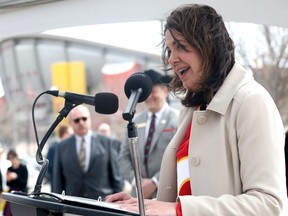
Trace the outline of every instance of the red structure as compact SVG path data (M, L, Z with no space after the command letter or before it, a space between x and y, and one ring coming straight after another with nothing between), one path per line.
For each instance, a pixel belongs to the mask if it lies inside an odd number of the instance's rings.
M124 63L112 64L104 66L102 70L103 82L103 87L104 91L111 92L117 95L119 99L119 110L122 114L122 112L125 108L127 104L128 99L127 98L124 91L124 86L126 81L131 74L141 71L140 69L140 65L138 63L134 62L129 62L131 63Z

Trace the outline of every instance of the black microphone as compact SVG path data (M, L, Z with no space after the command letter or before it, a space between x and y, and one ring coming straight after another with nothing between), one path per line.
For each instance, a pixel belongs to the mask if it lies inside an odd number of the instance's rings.
M135 112L136 104L142 102L148 98L151 93L153 84L151 79L149 76L142 72L138 72L133 74L127 79L127 80L125 84L124 89L126 95L129 99L128 104L123 114L122 115L124 120L126 120L131 121L133 119Z
M111 93L98 93L94 95L96 96L86 95L77 94L75 93L65 92L54 90L49 90L45 92L47 93L57 97L61 97L66 99L78 105L83 103L86 104L90 105L95 106L95 110L97 113L106 114L112 114L116 112L117 112L119 104L118 99L118 98L115 94Z

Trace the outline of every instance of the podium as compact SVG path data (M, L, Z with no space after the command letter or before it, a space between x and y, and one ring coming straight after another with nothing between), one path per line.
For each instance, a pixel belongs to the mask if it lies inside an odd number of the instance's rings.
M96 200L88 199L77 197L68 196L62 199L60 194L50 197L45 196L43 197L32 197L25 195L14 193L6 193L2 192L2 198L9 202L11 206L11 210L14 216L59 216L63 213L67 213L84 216L139 216L139 214L134 212L127 211L119 209L116 204L110 203L101 202ZM55 199L56 196L60 199Z

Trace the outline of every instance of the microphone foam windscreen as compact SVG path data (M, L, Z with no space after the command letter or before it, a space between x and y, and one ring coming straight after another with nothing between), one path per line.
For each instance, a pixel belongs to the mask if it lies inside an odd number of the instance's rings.
M132 74L127 80L125 84L124 89L126 96L129 98L131 94L131 91L140 89L140 88L142 89L142 93L139 98L138 103L142 102L148 98L151 93L153 84L151 79L149 76L142 72L139 72Z
M118 98L115 94L111 93L97 93L95 96L95 110L97 113L104 114L112 114L116 112L117 112L119 104L118 99Z

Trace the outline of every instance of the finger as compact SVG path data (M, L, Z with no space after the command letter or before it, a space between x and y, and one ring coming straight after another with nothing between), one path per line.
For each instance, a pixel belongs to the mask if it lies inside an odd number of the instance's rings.
M139 208L137 204L138 203L132 203L134 204L130 204L120 205L119 208L121 209L135 212L139 212Z
M111 195L106 196L105 201L108 202L114 202L121 201L129 198L127 197L126 193L121 192L119 193L118 193Z
M107 197L105 201L108 202L115 202L122 201L122 197L117 195L113 196Z
M134 198L131 198L127 200L126 199L124 203L126 204L130 204L128 205L132 204L137 205L138 203L138 199Z

